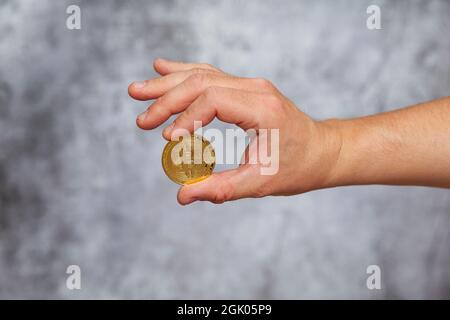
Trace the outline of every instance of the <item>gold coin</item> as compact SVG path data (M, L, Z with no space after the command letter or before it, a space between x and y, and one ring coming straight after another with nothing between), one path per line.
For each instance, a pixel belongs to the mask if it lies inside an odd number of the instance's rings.
M169 141L164 148L162 156L162 165L165 173L174 182L182 185L194 183L205 179L211 175L215 165L215 153L213 148L209 141L198 135L193 134L189 136L180 137L179 141Z

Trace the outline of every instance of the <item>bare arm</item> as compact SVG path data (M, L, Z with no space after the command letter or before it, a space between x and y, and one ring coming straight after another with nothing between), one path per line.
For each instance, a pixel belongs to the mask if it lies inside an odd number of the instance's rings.
M184 129L193 132L193 121L201 121L205 126L215 118L237 125L245 130L279 129L279 170L274 175L260 175L259 164L244 164L235 169L214 174L201 182L181 187L177 200L184 205L200 199L217 203L248 197L260 197L270 195L293 195L317 189L348 185L371 184L419 185L450 188L450 97L395 111L355 119L315 121L301 111L272 84L268 80L236 77L225 73L211 65L182 63L158 59L153 66L161 77L131 84L129 88L129 95L138 100L157 100L137 118L137 125L144 130L153 129L161 125L173 115L178 114L174 122L163 131L164 138L170 140L176 129Z
M332 120L327 122L342 136L342 142L339 158L328 182L330 186L365 184L381 184L414 185L444 187L450 188L450 97L445 98L394 111L348 120Z

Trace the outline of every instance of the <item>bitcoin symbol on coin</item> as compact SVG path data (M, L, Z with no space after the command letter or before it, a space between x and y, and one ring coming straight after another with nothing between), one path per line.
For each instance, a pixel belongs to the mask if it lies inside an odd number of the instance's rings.
M162 156L162 165L165 173L171 180L179 184L189 184L200 181L210 176L215 166L215 153L213 148L209 141L198 135L192 134L194 135L180 137L180 141L169 141L164 148Z

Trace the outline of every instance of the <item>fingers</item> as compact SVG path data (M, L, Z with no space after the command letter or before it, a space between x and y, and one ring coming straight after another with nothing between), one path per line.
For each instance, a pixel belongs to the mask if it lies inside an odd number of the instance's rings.
M197 68L204 69L216 72L221 72L221 70L209 64L203 63L187 63L167 60L159 58L154 60L153 64L155 71L162 75L166 75L175 72L185 71Z
M145 129L152 129L158 126L167 120L171 116L183 111L195 100L209 88L216 86L227 88L242 89L253 89L251 79L237 78L214 74L201 74L197 73L190 76L185 81L181 83L161 97L142 114L138 118L137 123L140 128Z
M262 79L238 78L224 73L220 70L208 64L179 62L160 59L155 59L153 68L163 77L132 83L128 89L130 96L138 100L144 100L157 99L149 109L138 117L137 124L143 129L152 129L160 125L173 115L181 113L172 125L164 130L163 135L166 139L176 138L176 132L181 131L183 135L187 130L192 133L195 129L193 121L200 121L203 126L208 124L216 117L222 121L235 124L245 130L252 128L257 129L268 124L271 115L281 110L280 95L278 91L269 81ZM205 180L194 184L181 187L178 194L178 201L182 204L188 204L198 200L205 200L217 203L248 197L258 197L266 194L261 187L265 183L261 175L255 171L256 166L243 163L236 169L213 174ZM263 114L268 113L268 117Z
M258 129L261 125L261 108L264 101L264 95L259 93L250 92L232 88L214 87L209 87L205 92L198 97L174 122L174 124L166 128L163 132L163 136L169 140L177 137L177 130L181 134L187 130L191 133L198 128L194 128L194 121L201 121L201 125L205 126L211 122L215 117L225 122L235 124L245 130L252 128Z
M208 201L215 203L222 203L226 201L234 200L242 198L255 196L255 182L258 183L255 179L252 173L252 169L249 170L242 168L235 169L212 174L211 176L204 180L190 185L185 185L180 188L177 198L179 203L183 205L189 204L197 200Z
M191 76L198 74L211 73L211 71L205 69L195 68L189 70L172 73L165 76L147 80L143 81L139 81L131 83L128 88L128 92L131 97L137 100L145 101L158 98L163 95L168 91L184 81Z
M235 78L222 72L214 67L206 64L174 62L158 59L155 62L155 69L160 71L161 65L163 69L167 66L170 68L171 72L159 72L164 76L143 81L137 81L130 84L128 88L128 92L131 97L135 99L144 101L158 98L163 95L168 91L195 74L209 74L231 78ZM251 83L255 90L276 93L276 89L268 80L255 78L256 79L247 78L248 82Z

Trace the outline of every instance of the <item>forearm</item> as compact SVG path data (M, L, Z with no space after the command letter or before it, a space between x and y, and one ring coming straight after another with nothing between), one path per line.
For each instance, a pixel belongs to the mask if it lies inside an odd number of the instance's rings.
M349 120L330 120L325 122L332 128L339 137L339 149L336 163L326 183L326 187L348 185L372 184L413 185L444 187L450 187L450 97L390 112Z
M262 163L245 163L234 169L213 174L201 182L183 186L178 193L178 202L185 204L200 200L207 200L216 203L243 198L273 195L291 195L328 187L364 184L387 184L450 187L450 97L400 110L356 119L315 121L299 109L269 81L264 79L235 77L207 64L185 63L157 59L154 64L155 69L162 77L134 83L129 87L129 94L137 100L157 99L136 121L141 129L154 129L167 121L170 116L177 114L175 121L163 131L163 136L169 140L176 129L182 129L192 132L194 121L201 121L204 127L216 117L220 120L237 125L243 130L273 128L280 129L273 146L278 146L278 152L271 154L277 169L273 174L262 174L262 169L267 166ZM256 135L253 146L267 146L268 142L264 135ZM256 158L262 154L249 147L250 157Z

